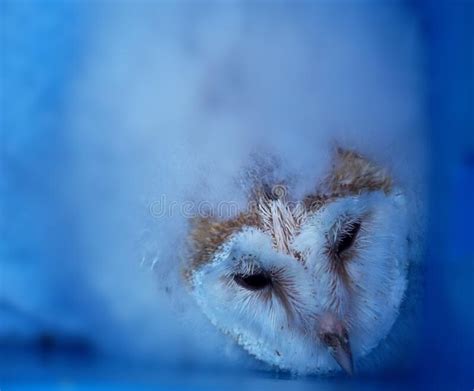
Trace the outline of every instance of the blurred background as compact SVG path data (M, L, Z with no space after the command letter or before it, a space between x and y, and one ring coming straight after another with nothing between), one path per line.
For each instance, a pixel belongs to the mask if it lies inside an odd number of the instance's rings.
M436 388L468 390L474 388L474 254L473 249L474 183L474 3L470 1L287 2L19 1L0 0L0 208L0 390L111 390L259 388L324 389ZM420 193L427 210L426 250L422 269L423 292L420 343L409 369L405 366L376 375L345 378L293 378L287 374L267 372L249 364L212 332L181 291L176 252L185 229L184 219L171 215L158 220L149 210L150 203L164 195L172 202L231 199L240 204L244 199L233 186L233 178L255 144L288 160L289 171L314 179L323 171L325 151L334 136L391 165L403 184ZM229 355L242 365L223 364ZM296 189L305 192L304 180Z

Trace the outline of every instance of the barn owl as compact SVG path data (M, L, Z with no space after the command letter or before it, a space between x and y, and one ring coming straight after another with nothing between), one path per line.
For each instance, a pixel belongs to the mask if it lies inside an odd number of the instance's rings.
M409 243L409 226L405 196L388 172L356 152L338 149L331 170L311 194L299 201L292 200L281 185L270 193L259 185L250 198L248 210L230 219L224 220L211 216L201 217L193 221L190 237L189 263L185 273L193 296L201 309L214 325L256 358L278 368L301 374L319 374L341 371L352 374L357 360L375 349L389 333L397 317L406 290Z

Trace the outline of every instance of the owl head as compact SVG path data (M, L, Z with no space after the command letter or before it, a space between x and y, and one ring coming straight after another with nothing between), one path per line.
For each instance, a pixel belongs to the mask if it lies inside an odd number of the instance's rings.
M408 225L404 195L394 184L388 173L357 153L338 149L331 171L312 194L296 202L280 187L270 193L262 186L254 192L248 210L231 219L223 220L212 217L202 217L192 223L190 261L186 273L192 293L200 307L214 325L258 359L282 369L298 373L324 373L341 370L352 374L356 361L370 352L387 336L397 317L407 284Z

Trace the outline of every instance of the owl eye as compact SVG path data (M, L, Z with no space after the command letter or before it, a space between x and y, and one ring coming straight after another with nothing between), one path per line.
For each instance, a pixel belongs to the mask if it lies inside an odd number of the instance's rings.
M264 272L258 272L253 274L238 274L234 275L234 281L239 285L246 289L250 290L254 290L254 291L263 289L271 284L271 278Z
M347 228L341 233L336 244L336 253L339 255L350 248L353 244L361 227L360 221L356 221L348 224Z

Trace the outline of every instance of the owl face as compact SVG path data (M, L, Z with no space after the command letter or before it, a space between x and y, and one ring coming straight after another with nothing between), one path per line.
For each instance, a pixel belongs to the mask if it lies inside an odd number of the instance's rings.
M352 374L354 362L375 348L388 333L396 319L406 286L407 241L408 227L406 218L404 196L397 190L390 191L362 189L361 193L327 198L312 208L300 203L292 204L282 199L261 198L255 210L230 222L206 222L195 239L204 243L190 277L193 294L202 310L217 327L257 358L277 367L299 373L321 373L342 369Z

